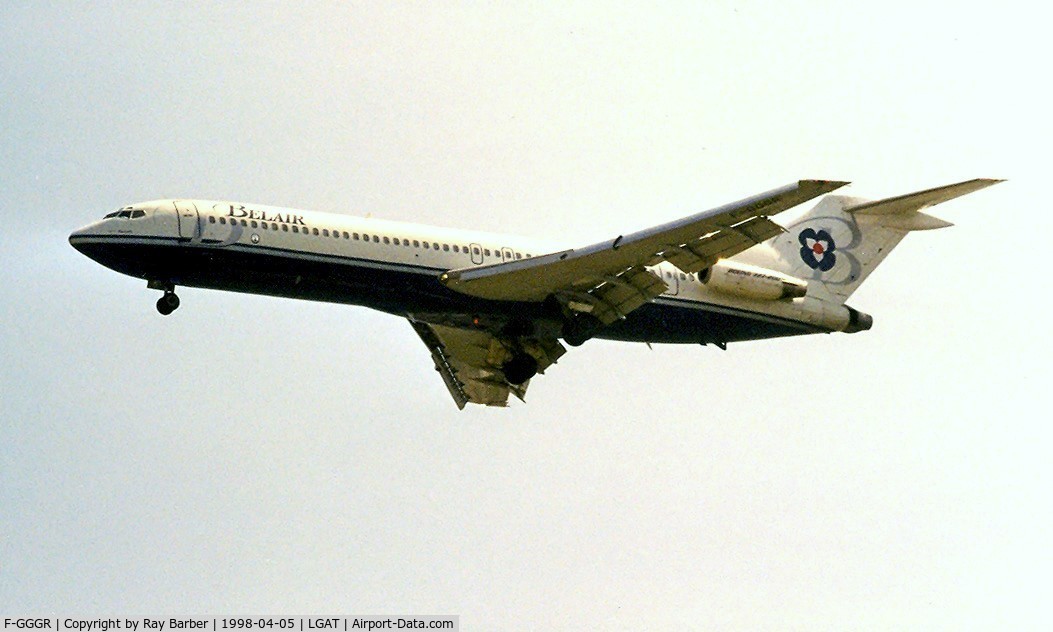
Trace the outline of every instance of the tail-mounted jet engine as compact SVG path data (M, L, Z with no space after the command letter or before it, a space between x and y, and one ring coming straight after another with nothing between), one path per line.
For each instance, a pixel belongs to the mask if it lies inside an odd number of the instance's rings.
M743 297L762 300L780 300L804 297L807 291L807 282L776 271L726 260L722 260L699 273L699 280L712 290Z

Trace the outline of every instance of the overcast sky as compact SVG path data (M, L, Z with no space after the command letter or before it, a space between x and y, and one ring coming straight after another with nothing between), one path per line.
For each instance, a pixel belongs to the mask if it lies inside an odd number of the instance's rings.
M1050 493L1049 176L1048 16L1009 2L974 4L730 3L545 5L516 10L498 4L225 5L204 7L15 3L0 14L0 612L83 615L460 613L463 629L1047 629L1050 624ZM361 309L184 288L181 310L164 319L153 309L157 293L80 255L66 243L69 232L126 203L164 197L219 198L527 235L584 244L676 218L803 178L852 180L851 196L895 195L976 177L1010 180L932 210L955 228L910 236L850 301L876 318L872 331L701 348L589 341L532 382L527 404L457 411L416 335L404 320Z

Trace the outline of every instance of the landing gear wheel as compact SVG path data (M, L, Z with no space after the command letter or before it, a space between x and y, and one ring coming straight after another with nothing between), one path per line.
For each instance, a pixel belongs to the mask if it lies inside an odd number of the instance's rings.
M601 321L595 317L589 314L579 314L566 320L563 329L563 337L567 344L576 347L581 345L592 337L603 325Z
M177 295L173 292L165 292L161 298L157 301L156 306L158 312L163 315L169 315L179 307L180 301Z
M503 365L502 369L505 375L506 380L511 384L518 385L525 383L537 373L538 367L538 361L532 356L526 353L522 353L513 356L510 360Z

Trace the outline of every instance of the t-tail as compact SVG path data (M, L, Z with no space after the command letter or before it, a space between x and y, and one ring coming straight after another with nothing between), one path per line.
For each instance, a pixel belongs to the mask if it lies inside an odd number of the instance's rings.
M786 232L734 258L783 272L808 282L807 295L842 305L909 232L947 227L953 224L921 212L930 207L1003 181L995 179L975 179L963 182L882 200L872 201L853 197L828 195L796 222L787 226Z

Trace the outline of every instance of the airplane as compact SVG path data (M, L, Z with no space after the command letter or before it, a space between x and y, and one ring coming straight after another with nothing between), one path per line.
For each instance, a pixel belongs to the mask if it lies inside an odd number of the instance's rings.
M873 318L845 303L907 233L952 225L921 210L1001 182L995 179L976 179L877 201L828 194L849 183L808 179L674 221L579 248L564 248L518 237L251 204L183 199L154 200L125 206L70 234L71 246L107 268L147 281L148 288L162 291L155 309L166 317L181 305L174 288L186 286L364 306L406 318L429 350L434 363L456 405L507 406L511 394L524 401L530 380L557 362L567 349L593 338L635 342L712 344L724 349L731 342L818 333L855 333L871 329ZM770 217L819 197L817 205L783 228Z

